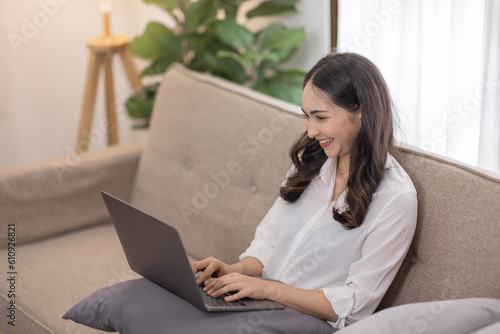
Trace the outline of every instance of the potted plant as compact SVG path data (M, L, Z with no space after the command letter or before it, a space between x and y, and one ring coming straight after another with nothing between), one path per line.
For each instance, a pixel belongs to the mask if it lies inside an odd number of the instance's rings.
M306 72L296 69L284 70L279 66L291 59L306 36L303 28L291 29L280 23L272 23L257 32L252 32L238 23L236 19L242 3L249 0L200 0L193 2L189 0L143 0L148 4L154 4L166 11L175 21L175 28L171 29L158 22L150 22L142 35L135 38L130 45L131 53L151 62L141 73L141 77L160 75L174 62L181 62L188 68L202 72L208 72L278 98L301 105L301 85ZM145 86L141 94L131 96L126 103L127 110L130 116L142 121L141 127L148 127L158 82ZM295 6L299 0L265 0L247 13L246 17L251 18L297 12Z

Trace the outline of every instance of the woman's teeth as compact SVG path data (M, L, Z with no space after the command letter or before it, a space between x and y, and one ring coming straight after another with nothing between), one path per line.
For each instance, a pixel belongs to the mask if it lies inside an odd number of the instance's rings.
M326 147L326 146L330 145L330 144L333 140L333 138L327 138L329 139L325 139L319 140L319 142L322 147Z

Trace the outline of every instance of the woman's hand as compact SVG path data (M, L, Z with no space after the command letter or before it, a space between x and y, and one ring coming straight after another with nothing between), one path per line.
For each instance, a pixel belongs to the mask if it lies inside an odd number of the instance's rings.
M196 262L191 265L194 274L202 269L203 272L197 280L198 284L205 283L204 291L214 297L218 297L229 292L236 292L224 298L227 301L234 301L245 297L249 297L255 299L267 299L277 301L284 305L323 319L334 322L338 320L338 317L322 290L308 290L294 287L278 282L259 279L251 276L261 276L263 267L257 259L250 257L232 265L228 265L212 256L202 261ZM211 275L215 273L218 275L214 279Z
M225 301L234 301L245 297L249 297L255 299L269 299L271 288L272 290L272 282L263 280L234 272L229 274L215 278L210 278L205 281L205 288L203 290L214 297L219 297L219 296L229 292L237 292L229 296L225 297Z
M209 257L205 259L191 264L191 268L194 275L199 271L203 271L201 275L196 280L197 284L199 285L206 280L214 275L215 276L220 277L236 271L235 265L229 265L213 257Z

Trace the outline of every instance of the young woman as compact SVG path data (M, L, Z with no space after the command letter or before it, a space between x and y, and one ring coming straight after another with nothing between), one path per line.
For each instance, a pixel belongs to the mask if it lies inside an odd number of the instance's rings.
M232 290L237 292L225 300L231 301L244 297L275 300L285 305L326 320L334 327L339 328L372 314L381 300L395 276L410 245L416 227L417 205L416 191L409 177L389 152L393 144L393 122L390 96L385 82L375 65L364 57L349 53L327 55L316 64L305 77L303 88L302 110L305 118L306 131L293 146L290 152L293 164L281 188L279 197L257 228L254 240L237 263L229 265L211 257L192 264L193 272L203 271L196 282L206 285L204 290L216 297ZM264 276L281 282L258 279L252 276Z

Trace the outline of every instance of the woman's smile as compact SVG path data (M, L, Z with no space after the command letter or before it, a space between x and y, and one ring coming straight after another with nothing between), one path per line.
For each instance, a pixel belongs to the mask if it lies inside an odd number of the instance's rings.
M333 141L335 139L331 138L327 138L325 139L318 139L319 142L321 147L325 148L330 145Z

